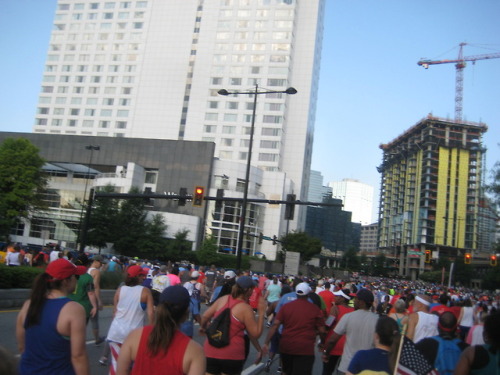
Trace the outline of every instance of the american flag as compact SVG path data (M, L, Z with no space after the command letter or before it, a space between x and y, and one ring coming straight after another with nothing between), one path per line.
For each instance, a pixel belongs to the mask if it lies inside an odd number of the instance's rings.
M430 363L426 359L423 355L416 347L414 343L405 336L403 336L404 340L401 351L399 361L396 368L396 374L401 375L438 375L438 373Z

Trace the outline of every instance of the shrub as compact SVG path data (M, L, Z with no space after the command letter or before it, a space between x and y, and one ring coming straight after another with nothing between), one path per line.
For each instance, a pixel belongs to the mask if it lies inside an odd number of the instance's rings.
M26 288L31 289L33 282L37 275L38 275L44 271L43 269L35 267L27 267L23 266L15 267L11 267L3 265L0 265L0 289L21 288Z
M101 289L117 289L120 284L124 281L125 277L123 273L121 272L109 272L103 271L105 272L101 272L101 281L100 283Z

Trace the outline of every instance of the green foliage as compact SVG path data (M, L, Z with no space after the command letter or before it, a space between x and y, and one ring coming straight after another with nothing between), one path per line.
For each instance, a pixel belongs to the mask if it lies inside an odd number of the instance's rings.
M495 266L497 267L491 267L484 277L482 287L485 289L491 290L495 290L499 288L500 282L500 266Z
M487 190L492 196L493 201L497 208L499 208L500 206L500 161L497 161L491 171L491 183L487 185Z
M46 208L41 198L42 194L45 190L47 186L47 178L43 172L42 168L45 162L39 155L39 151L31 142L26 139L20 138L16 139L8 138L0 146L0 237L7 239L11 229L18 217L28 217L34 210Z
M386 277L389 275L389 269L387 266L387 258L384 254L380 253L375 257L373 259L370 272L374 275Z
M114 242L117 235L116 217L118 217L119 209L118 199L101 198L94 201L90 218L89 229L87 235L87 244L95 246L99 248L105 247L107 242ZM99 192L110 193L115 191L114 186L110 185L105 185Z
M101 272L101 274L100 285L101 289L117 289L120 284L124 281L125 277L123 273L121 272L110 272L104 271L106 272Z
M167 228L164 217L160 214L155 214L150 220L146 222L146 235L141 245L141 254L145 255L148 259L155 258L160 258L164 256L168 247L168 242L166 238L164 238L164 233L166 232Z
M216 243L216 239L212 236L208 236L201 245L200 249L196 252L199 265L200 264L209 265L214 264L218 264L219 259L219 255L217 252L218 248Z
M430 271L428 272L424 272L419 275L419 279L426 282L434 283L438 283L440 284L442 280L442 272L440 271ZM447 281L449 276L449 272L445 272L445 281Z
M352 247L351 247L346 251L345 251L342 257L341 266L346 269L350 271L359 271L361 265L360 258L357 254L356 250Z
M316 238L312 237L305 232L298 232L294 231L280 238L283 247L286 251L297 252L301 254L301 261L304 262L309 261L315 255L320 254L322 245L321 240Z
M21 288L26 288L31 289L33 282L37 275L44 272L44 270L40 268L34 267L24 267L26 266L11 267L3 265L0 265L0 289Z
M193 256L192 248L192 244L187 238L189 231L187 230L183 230L178 232L174 235L174 239L169 240L168 245L167 253L166 254L168 259L176 261L181 260L190 260Z

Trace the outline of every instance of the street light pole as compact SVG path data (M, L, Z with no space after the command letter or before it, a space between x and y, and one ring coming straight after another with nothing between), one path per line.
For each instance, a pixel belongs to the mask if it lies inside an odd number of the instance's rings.
M241 213L239 221L239 227L237 247L237 267L238 271L241 267L241 261L245 228L245 222L247 209L250 178L251 160L255 126L257 99L257 95L262 94L283 93L291 95L296 94L297 90L292 87L290 87L283 91L277 91L271 90L259 91L259 87L257 83L255 86L255 90L251 91L234 91L230 92L225 89L218 90L218 94L224 96L245 94L254 95L251 126L246 168L245 185L243 195L242 206L240 211Z

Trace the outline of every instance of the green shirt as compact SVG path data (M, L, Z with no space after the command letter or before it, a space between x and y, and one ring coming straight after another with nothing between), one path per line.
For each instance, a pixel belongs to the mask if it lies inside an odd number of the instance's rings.
M87 292L94 291L94 284L93 279L91 275L87 273L80 275L76 286L74 292L68 295L69 298L81 304L85 309L87 319L90 317L90 313L92 309L92 305Z

